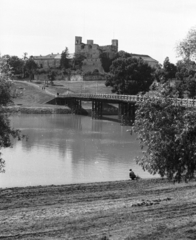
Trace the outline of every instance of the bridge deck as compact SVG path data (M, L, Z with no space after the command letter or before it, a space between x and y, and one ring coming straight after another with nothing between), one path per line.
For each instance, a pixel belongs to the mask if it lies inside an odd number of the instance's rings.
M72 98L79 99L84 101L101 100L105 101L106 102L116 103L123 102L140 102L144 101L148 99L148 97L141 96L137 95L126 95L108 94L88 94L84 93L70 94L71 93L64 95L59 95L58 98L67 99ZM194 99L186 99L176 98L171 100L175 101L174 102L174 104L180 105L188 107L196 107L196 100ZM162 98L156 97L151 97L152 101L154 99L160 99Z

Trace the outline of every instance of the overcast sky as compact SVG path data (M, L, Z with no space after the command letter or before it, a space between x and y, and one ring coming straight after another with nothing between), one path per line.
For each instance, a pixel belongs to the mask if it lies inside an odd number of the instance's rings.
M45 55L51 53L61 53L67 46L70 53L74 53L75 36L81 36L85 44L88 38L100 45L110 45L112 39L119 39L119 50L123 50L131 53L146 54L162 63L167 55L172 63L176 63L177 59L175 49L176 44L185 37L190 28L196 26L196 0L0 0L0 51L1 55L8 54L22 57L25 51L29 55Z

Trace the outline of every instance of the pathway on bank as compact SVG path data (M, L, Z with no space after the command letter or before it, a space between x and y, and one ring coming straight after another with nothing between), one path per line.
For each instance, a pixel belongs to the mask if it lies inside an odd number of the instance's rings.
M17 105L27 105L31 106L43 104L48 101L52 99L57 96L53 93L52 93L46 89L44 90L43 91L42 86L37 86L39 85L30 82L15 80L13 82L17 91L19 92L19 96L18 97L13 99L14 103Z

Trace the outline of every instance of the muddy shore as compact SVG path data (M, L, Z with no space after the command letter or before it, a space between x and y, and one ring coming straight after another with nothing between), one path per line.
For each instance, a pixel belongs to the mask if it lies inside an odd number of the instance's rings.
M122 181L84 184L78 184L55 186L43 186L19 188L10 188L0 189L0 239L87 239L111 239L116 240L127 239L196 239L196 182L174 184L162 179L141 179L137 181Z

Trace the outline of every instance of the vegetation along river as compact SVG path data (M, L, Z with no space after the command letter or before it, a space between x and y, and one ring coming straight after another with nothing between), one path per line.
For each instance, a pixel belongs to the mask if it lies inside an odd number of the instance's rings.
M135 163L134 158L142 153L135 135L131 135L126 131L130 127L122 126L116 122L105 120L94 120L90 117L70 115L22 115L16 115L11 117L11 125L22 130L22 133L28 136L28 139L13 143L13 148L2 149L2 156L6 161L5 173L0 173L0 187L14 187L59 184L94 182L122 180L128 179L129 169L132 168L136 174L143 178L148 178L153 176L148 173L143 171L142 168Z

